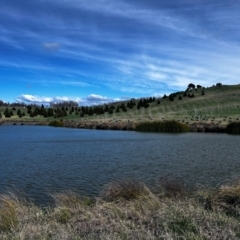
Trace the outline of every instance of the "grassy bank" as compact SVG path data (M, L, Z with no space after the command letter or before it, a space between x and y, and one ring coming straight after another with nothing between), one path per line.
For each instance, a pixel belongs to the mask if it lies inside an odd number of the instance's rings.
M200 189L190 193L185 190L181 182L167 179L161 179L158 186L151 190L141 183L132 180L120 181L110 184L103 190L101 197L94 199L90 199L78 196L73 193L62 193L53 195L56 204L55 207L42 209L13 194L5 194L0 196L0 239L212 239L240 239L240 182L238 181L231 185L212 190Z

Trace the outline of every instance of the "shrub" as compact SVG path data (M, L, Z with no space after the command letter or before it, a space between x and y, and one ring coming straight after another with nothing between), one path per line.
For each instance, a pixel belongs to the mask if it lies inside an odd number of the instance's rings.
M240 134L240 122L232 122L228 124L226 128L226 132L230 134Z
M135 129L136 131L147 132L155 132L170 133L174 133L189 132L190 130L189 126L187 124L181 123L178 122L173 120L174 121L168 121L162 122L158 121L152 122L145 122L137 124Z
M58 127L62 127L63 126L63 122L62 121L54 120L55 121L51 121L49 124L49 126Z

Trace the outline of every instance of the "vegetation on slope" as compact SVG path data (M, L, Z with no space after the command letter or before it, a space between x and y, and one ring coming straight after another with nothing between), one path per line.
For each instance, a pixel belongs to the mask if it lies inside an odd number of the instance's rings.
M54 104L53 103L49 106L29 105L21 103L14 103L10 104L0 101L0 117L2 121L17 121L21 122L28 121L42 121L49 122L55 120L63 120L63 122L73 122L80 123L95 122L112 125L115 125L131 123L135 125L139 123L166 120L173 120L190 125L193 124L203 124L216 125L225 127L232 122L240 122L240 106L239 101L240 89L240 85L229 86L218 83L214 86L206 88L199 85L195 85L191 83L186 90L169 94L162 97L153 97L134 99L95 106L78 106L78 104L73 102L65 102Z

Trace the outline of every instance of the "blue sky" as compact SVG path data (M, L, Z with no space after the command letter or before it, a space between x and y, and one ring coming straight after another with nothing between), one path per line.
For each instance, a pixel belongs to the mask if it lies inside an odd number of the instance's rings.
M189 83L211 86L219 82L226 84L240 84L240 0L234 0L91 0L1 0L0 15L0 99L9 102L20 101L40 103L47 103L51 101L71 100L78 101L80 105L97 104L122 99L154 96L158 96L185 89Z

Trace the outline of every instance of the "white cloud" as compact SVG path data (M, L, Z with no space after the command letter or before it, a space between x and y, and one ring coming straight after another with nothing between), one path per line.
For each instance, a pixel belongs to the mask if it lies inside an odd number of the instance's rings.
M49 97L39 96L27 94L21 94L16 100L19 102L23 102L39 104L48 104L52 102L72 101L80 103L81 101L81 99L80 98L62 97Z
M99 95L93 94L91 94L86 97L81 98L77 97L69 97L65 96L59 97L60 96L51 97L39 96L27 94L22 94L15 100L18 102L23 102L35 104L48 104L53 102L54 103L67 101L71 101L76 102L80 105L84 105L88 106L95 105L99 105L107 103L115 102L123 100L126 100L126 98L110 98Z
M92 94L88 96L87 95L87 100L90 101L105 101L109 99L106 97L101 96L101 95Z

